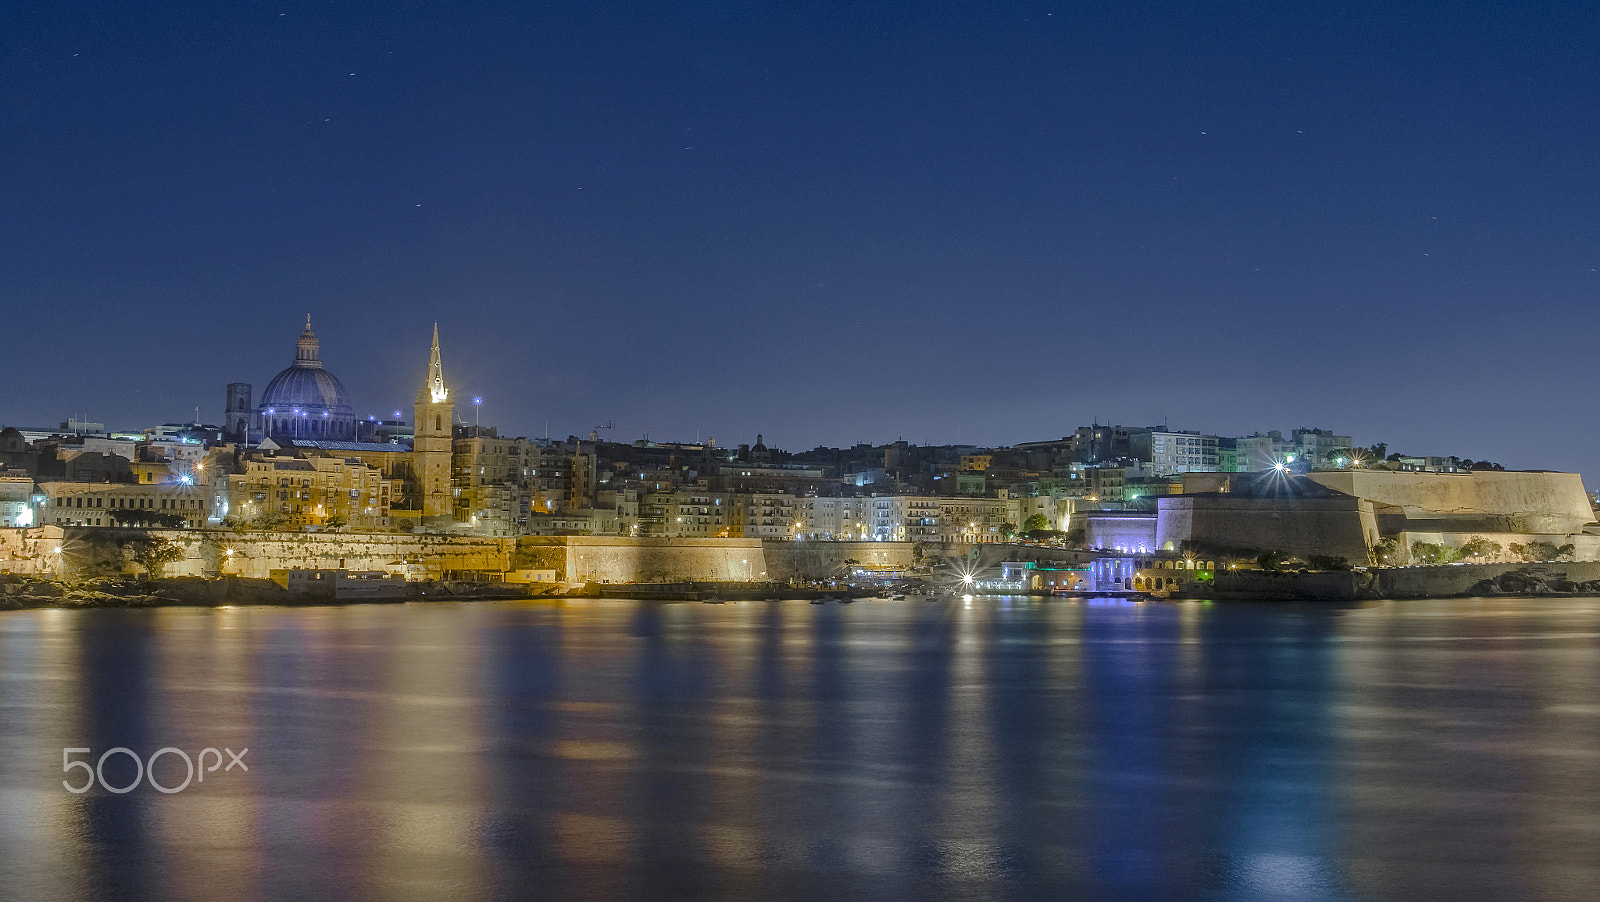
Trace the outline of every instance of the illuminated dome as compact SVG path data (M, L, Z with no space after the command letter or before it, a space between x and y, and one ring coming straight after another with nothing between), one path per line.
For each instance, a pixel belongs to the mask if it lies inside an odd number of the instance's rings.
M356 437L356 420L346 391L337 377L324 368L319 358L319 342L312 330L308 316L306 327L299 338L295 361L290 367L277 374L267 385L261 397L258 412L263 431L273 439L296 439L354 441Z

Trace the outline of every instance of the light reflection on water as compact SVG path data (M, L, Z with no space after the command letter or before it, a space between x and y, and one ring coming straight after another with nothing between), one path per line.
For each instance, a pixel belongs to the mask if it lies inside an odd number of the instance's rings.
M0 898L130 899L1099 898L1323 899L1584 898L1600 883L1600 599L1508 599L1315 606L975 598L817 605L760 602L714 605L589 601L298 608L29 611L0 614ZM217 773L179 793L69 794L61 786L61 748L248 748L249 773ZM182 765L166 760L161 781L181 783ZM105 776L122 784L134 775L111 760Z

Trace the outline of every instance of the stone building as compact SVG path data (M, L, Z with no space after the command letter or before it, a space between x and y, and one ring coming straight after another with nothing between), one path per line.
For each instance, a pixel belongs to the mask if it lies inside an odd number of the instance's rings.
M159 483L105 482L43 482L37 491L46 498L34 517L39 525L107 527L118 525L119 520L154 519L153 515L168 515L181 520L185 527L196 528L204 526L211 513L211 492L208 486L170 481Z
M449 400L450 391L443 378L437 327L435 323L427 374L415 402L415 430L413 444L413 467L421 500L421 517L423 526L450 526L455 520L456 508L452 483L452 458L454 433L453 406Z
M237 522L295 527L333 524L379 528L391 526L391 504L401 489L397 481L383 478L381 472L358 459L315 452L309 457L260 457L243 460L241 473L228 475L225 482L226 500L222 505Z
M0 465L0 528L25 527L34 525L36 516L33 504L34 479L26 471L7 469L4 465Z

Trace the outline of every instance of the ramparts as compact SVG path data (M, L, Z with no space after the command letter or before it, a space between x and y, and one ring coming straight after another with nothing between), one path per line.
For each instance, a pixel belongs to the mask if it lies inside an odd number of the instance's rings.
M1452 518L1467 521L1457 531L1482 530L1531 534L1576 534L1595 519L1579 474L1543 471L1474 471L1462 473L1427 473L1366 469L1313 472L1308 478L1328 488L1382 505L1392 505L1403 509L1408 520L1429 521Z
M771 580L761 539L669 538L647 538L588 536L524 537L512 540L516 550L512 561L516 569L555 570L558 580L573 585L589 583L749 582Z
M1378 535L1371 502L1348 496L1274 498L1223 493L1209 493L1159 498L1156 531L1157 548L1179 548L1186 539L1219 547L1273 549L1302 558L1314 555L1343 557L1354 565L1367 563L1369 545Z

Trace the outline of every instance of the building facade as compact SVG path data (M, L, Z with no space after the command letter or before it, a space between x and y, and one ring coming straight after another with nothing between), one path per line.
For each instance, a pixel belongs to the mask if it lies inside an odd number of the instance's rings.
M435 323L427 373L414 405L415 421L413 447L413 468L418 484L422 524L426 526L448 526L454 522L456 507L452 481L452 456L454 444L453 406L449 399L450 391L443 378L437 326Z

